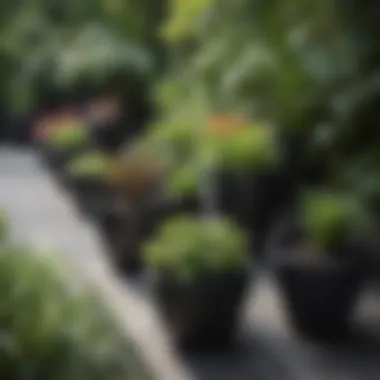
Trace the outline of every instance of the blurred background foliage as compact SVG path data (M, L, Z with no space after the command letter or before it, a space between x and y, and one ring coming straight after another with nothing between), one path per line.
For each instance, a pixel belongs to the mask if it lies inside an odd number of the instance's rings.
M149 95L154 90L158 113L152 133L155 138L160 136L184 156L177 143L186 144L189 152L195 153L207 120L217 114L238 114L273 126L277 134L288 143L290 152L300 164L301 176L307 183L327 183L333 186L349 188L365 200L374 198L373 184L378 182L378 160L376 150L379 139L378 116L380 47L377 39L380 22L376 1L340 0L194 0L190 1L172 0L153 1L143 0L65 0L17 0L10 2L2 0L1 7L0 49L1 103L3 108L18 114L37 109L59 96L83 91L93 93L112 91L126 92L135 96L143 89Z
M191 99L203 97L201 104L204 120L211 114L238 113L254 120L261 120L274 125L278 134L288 143L290 152L301 165L301 181L306 184L321 184L350 191L371 208L376 198L376 189L379 182L379 155L376 151L379 143L378 111L380 103L379 90L379 43L377 38L380 22L375 1L352 1L260 0L199 0L191 2L171 0L169 15L160 31L168 46L168 75L157 91L164 123L170 124L180 109L193 109L194 103Z
M158 7L147 8L143 1L120 1L116 0L104 1L59 1L33 0L26 1L2 2L1 7L0 54L2 58L1 62L2 98L5 104L18 112L32 108L48 93L64 89L70 86L76 88L85 83L95 88L99 85L103 85L107 79L103 75L115 75L115 70L127 74L147 74L154 70L152 59L149 49L155 42L153 21L159 18Z

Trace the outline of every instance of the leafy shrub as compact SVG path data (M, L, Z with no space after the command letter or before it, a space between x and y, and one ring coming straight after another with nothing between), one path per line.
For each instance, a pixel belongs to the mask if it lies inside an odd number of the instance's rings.
M74 177L100 179L105 179L107 170L110 162L109 158L106 155L99 152L89 152L78 157L68 164L68 173Z
M107 172L107 181L126 201L135 201L143 199L156 186L160 183L165 173L166 168L165 159L158 154L151 146L142 144L141 146L137 145L129 149L124 153L120 155L112 161Z
M88 140L88 134L85 125L77 124L79 125L74 125L62 126L59 128L55 128L50 135L49 144L60 150L64 150L79 149L85 146Z
M202 15L214 2L213 0L195 0L191 2L184 2L177 0L175 0L170 2L171 10L171 16L164 25L162 30L162 34L169 42L177 42L194 36L198 26L199 20Z
M143 46L137 45L126 37L122 37L110 29L99 23L90 23L83 26L70 44L60 52L60 58L58 62L55 74L55 78L61 87L74 87L81 84L103 85L110 81L113 76L120 74L123 79L127 79L130 86L133 82L133 78L150 77L154 69L154 63L150 53Z
M223 166L237 170L244 170L248 169L259 170L263 170L270 169L277 164L279 157L279 151L274 133L269 126L260 124L254 125L249 124L231 133L222 134L212 138L211 143L214 147L218 159Z
M170 195L177 197L183 197L192 196L197 193L201 173L199 169L196 164L191 162L175 169L168 179L166 186L168 191Z
M47 379L51 380L134 379L146 379L130 344L123 338L99 297L91 293L84 293L77 289L70 289L73 280L68 278L56 263L29 249L22 247L3 248L0 253L0 328L1 337L0 348L0 372L4 378L11 380L26 379L34 380Z
M301 201L301 223L311 241L319 247L327 249L336 247L348 242L356 233L357 228L362 216L358 204L350 198L345 196L327 192L322 192L305 196Z
M240 268L245 265L245 256L247 248L246 238L242 231L228 219L224 218L209 220L188 216L181 216L169 220L164 223L155 237L150 240L145 247L145 256L148 266L154 270L169 272L180 280L190 280L207 272L220 271L228 271L232 269Z

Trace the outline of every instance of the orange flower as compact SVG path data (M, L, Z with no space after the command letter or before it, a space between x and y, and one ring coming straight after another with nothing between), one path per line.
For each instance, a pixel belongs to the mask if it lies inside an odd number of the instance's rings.
M40 142L48 140L50 136L53 131L60 128L64 128L65 126L72 125L79 117L75 111L70 109L64 109L53 114L45 116L38 120L33 129L33 139Z
M239 115L222 115L220 116L216 116L212 117L209 123L209 129L208 127L209 132L213 135L222 136L230 135L235 132L244 128L246 124L245 118Z

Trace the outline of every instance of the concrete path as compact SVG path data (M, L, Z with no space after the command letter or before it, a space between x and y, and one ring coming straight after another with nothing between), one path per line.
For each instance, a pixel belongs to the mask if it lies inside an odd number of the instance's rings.
M119 320L125 334L129 334L141 349L141 354L157 380L252 380L378 380L380 376L380 353L378 344L365 344L359 347L320 347L295 339L285 323L284 308L275 285L268 274L258 274L252 285L252 289L248 298L243 326L244 334L244 343L241 350L232 354L182 358L175 352L154 310L149 294L138 282L133 283L117 278L110 268L101 242L92 226L86 221L80 220L73 207L67 194L63 193L42 166L37 156L31 151L2 148L0 152L0 205L10 216L15 238L65 257L72 263L79 278L91 281L104 295ZM380 321L380 314L378 306L370 314L374 320ZM379 302L378 297L367 303L373 308L374 301Z

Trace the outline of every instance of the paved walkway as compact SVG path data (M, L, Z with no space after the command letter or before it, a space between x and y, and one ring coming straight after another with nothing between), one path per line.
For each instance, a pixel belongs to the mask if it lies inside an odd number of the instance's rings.
M253 284L252 291L247 303L244 327L244 344L240 352L223 356L180 358L173 350L151 304L149 296L139 284L128 283L117 278L110 269L101 242L92 226L78 217L67 194L62 193L42 166L37 156L31 151L2 148L0 152L0 205L10 216L16 238L65 257L72 262L78 275L91 281L102 291L123 326L125 333L130 335L141 349L142 354L157 380L315 380L378 380L380 376L380 353L378 344L368 344L352 347L323 348L295 340L285 323L283 308L275 286L268 275L258 275ZM368 313L378 322L380 318L379 308ZM368 303L373 306L374 301Z

